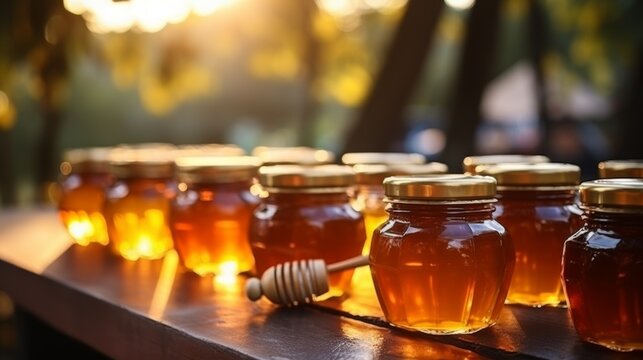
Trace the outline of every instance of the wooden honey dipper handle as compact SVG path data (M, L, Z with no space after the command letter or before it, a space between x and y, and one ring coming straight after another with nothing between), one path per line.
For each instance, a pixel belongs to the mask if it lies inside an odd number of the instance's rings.
M295 305L314 301L314 297L325 293L329 290L328 273L340 271L368 264L368 256L358 256L326 266L322 259L291 261L268 268L260 278L250 278L246 283L246 294L250 300L255 301L264 295L275 304L286 305Z

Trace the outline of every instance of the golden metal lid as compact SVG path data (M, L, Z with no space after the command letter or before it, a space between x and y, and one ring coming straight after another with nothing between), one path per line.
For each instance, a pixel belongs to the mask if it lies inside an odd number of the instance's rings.
M196 156L180 157L175 160L177 175L179 181L191 183L195 182L218 183L222 183L251 180L255 176L260 165L260 161L257 157L243 156L212 156L204 155L202 156Z
M583 207L590 207L595 208L600 211L600 208L621 208L639 211L643 210L643 179L627 178L616 178L612 179L601 179L582 183L579 188L580 196L580 200Z
M110 154L110 167L113 174L120 178L140 177L145 178L168 178L173 176L174 170L174 153L175 147L167 144L141 144L139 145L125 145L115 148Z
M466 157L463 161L463 169L465 173L474 174L477 166L480 165L487 165L511 163L519 163L532 164L547 163L551 161L548 157L540 155L522 155L510 154L508 155L495 155L473 156Z
M293 165L277 165L275 166L264 166L259 169L259 180L262 186L269 188L286 190L291 189L337 188L346 188L355 184L355 176L350 167L337 165L323 165L308 167Z
M411 175L419 175L442 174L447 173L448 169L447 165L437 162L432 162L425 164L390 164L386 165L378 164L362 164L354 165L353 170L356 175L356 182L360 185L379 185L381 186L385 178L392 176Z
M494 178L486 176L477 176L458 174L445 174L443 175L401 176L388 177L384 181L385 195L392 199L436 200L440 201L453 200L472 200L493 199L496 194L496 182Z
M545 186L549 187L570 186L578 185L580 178L580 168L576 165L557 163L525 164L506 164L486 165L480 165L476 167L475 174L490 176L496 179L498 186L525 187L541 187Z
M347 153L342 156L342 162L347 165L368 164L423 164L427 161L424 155L416 153L389 153L367 152L359 152L355 153Z
M601 162L598 164L599 178L643 178L643 158L638 160L613 160Z
M281 165L285 164L300 165L316 165L329 164L333 162L335 158L335 154L327 150L305 147L275 147L259 146L252 150L252 155L260 158L264 165Z
M73 172L81 173L84 172L109 172L109 160L110 154L113 148L107 147L91 147L89 148L77 148L64 151L63 156L63 161L60 166L60 170L63 175L67 175Z

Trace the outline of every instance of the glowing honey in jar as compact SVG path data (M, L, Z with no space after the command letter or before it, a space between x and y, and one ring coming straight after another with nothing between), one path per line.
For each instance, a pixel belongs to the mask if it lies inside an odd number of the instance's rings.
M172 204L170 219L174 245L184 266L202 276L210 274L221 275L233 275L252 270L254 262L248 239L248 229L251 216L259 201L257 197L251 194L250 190L260 162L256 157L235 156L231 157L200 156L176 158L177 175L180 191Z
M105 148L70 149L64 153L64 160L60 167L63 178L61 182L61 195L58 205L59 215L70 236L79 244L84 246L94 242L105 245L109 242L105 221L101 211L104 203L104 192L113 180L108 167L108 155L110 150Z
M545 156L539 155L526 155L508 154L506 155L493 155L471 156L466 157L463 161L463 170L465 174L476 174L476 167L480 165L511 164L509 163L530 164L538 164L550 162L550 159Z
M527 164L507 164L484 166L478 166L476 170L478 174L492 176L497 180L498 201L494 215L495 219L503 225L511 237L516 253L516 263L506 302L538 307L549 305L554 306L564 303L565 299L560 280L562 250L565 240L581 227L580 209L574 203L576 191L580 176L580 167L568 164L544 163L531 165Z
M264 199L251 220L250 241L256 264L257 273L261 274L269 267L283 262L302 259L323 259L330 264L361 254L365 238L364 225L362 215L351 206L347 191L354 183L355 177L349 167L330 165L308 167L283 165L262 167L259 173L260 184L268 191L268 197ZM327 296L336 296L342 294L349 289L353 270L330 274L330 291Z
M610 161L599 162L598 169L600 178L643 178L643 160L610 160Z
M643 350L643 179L606 179L581 183L580 196L584 226L566 241L564 247L562 277L571 317L577 332L583 340L621 351Z
M157 259L163 257L173 246L168 220L171 199L175 196L175 188L173 178L174 166L171 147L159 145L143 145L139 147L124 147L113 153L110 165L117 180L107 191L105 204L103 212L107 225L112 247L117 253L129 260L146 259Z
M490 177L458 175L388 177L384 183L389 219L377 229L373 236L370 257L370 266L378 298L387 321L396 326L433 334L454 334L471 333L493 325L497 320L508 290L514 262L514 251L503 227L492 218L495 200L495 180Z

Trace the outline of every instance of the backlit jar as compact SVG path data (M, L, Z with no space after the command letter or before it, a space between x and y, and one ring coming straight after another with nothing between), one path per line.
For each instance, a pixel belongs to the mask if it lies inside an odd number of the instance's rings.
M643 160L610 160L610 161L599 162L598 169L600 178L643 178Z
M565 240L581 227L580 209L575 205L575 196L580 174L579 167L568 164L544 163L531 165L523 164L508 164L485 166L480 166L476 169L479 174L493 176L497 181L498 202L494 214L495 219L505 227L512 239L516 253L515 269L506 302L538 307L549 305L555 306L564 303L565 299L560 279L562 251Z
M157 259L163 257L165 253L173 248L172 238L169 227L169 218L170 203L175 194L175 184L173 180L174 164L170 149L163 147L144 147L142 148L123 148L116 152L110 162L111 170L118 180L108 189L104 209L104 214L112 247L117 253L129 260L146 259Z
M643 179L606 179L581 183L580 196L584 226L566 241L564 245L562 278L570 312L576 330L583 340L621 351L643 350Z
M463 171L467 174L477 174L476 167L480 165L485 165L506 164L510 163L533 164L547 163L551 160L545 156L539 155L526 155L508 154L506 155L493 155L471 156L466 157L463 161Z
M268 267L288 261L303 259L323 259L329 264L361 254L365 238L363 216L351 206L347 191L354 183L356 178L349 167L330 165L312 167L290 166L282 166L261 167L259 176L260 182L269 194L255 212L251 224L250 239L258 274L263 273ZM353 270L330 274L330 296L340 295L349 289Z
M497 320L508 290L514 262L514 250L504 228L492 218L495 200L496 182L490 177L459 175L436 175L430 176L389 177L384 182L389 219L374 232L370 254L370 266L378 298L387 321L396 326L434 334L454 334L471 333L493 325Z
M179 193L172 203L170 221L175 248L183 265L200 275L233 275L252 270L254 263L248 237L248 229L251 216L260 200L249 192L259 165L259 160L253 157L237 156L232 157L200 156L198 157L184 157L176 159L176 164Z
M360 164L353 166L353 170L356 176L356 184L352 203L355 208L363 214L365 223L366 237L363 254L367 255L370 249L372 235L374 230L388 218L385 208L383 182L386 177L400 175L418 175L441 174L446 173L448 169L446 165L441 163L434 162L427 164L390 164L386 165L368 164Z
M64 153L64 160L61 164L60 169L63 177L61 181L61 195L58 205L59 215L69 234L75 242L81 245L87 245L91 243L97 243L105 245L109 242L106 225L102 212L105 191L113 181L108 166L108 160L109 148L70 149Z

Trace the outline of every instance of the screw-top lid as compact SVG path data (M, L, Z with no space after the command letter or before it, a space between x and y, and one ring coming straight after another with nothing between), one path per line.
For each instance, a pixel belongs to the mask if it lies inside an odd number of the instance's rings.
M174 153L175 147L169 144L153 143L133 145L122 145L112 151L110 155L110 166L113 174L120 178L129 178L133 177L150 178L168 178L173 176L174 170Z
M510 154L508 155L496 155L474 156L468 156L463 161L463 169L465 173L476 174L476 167L479 165L487 165L511 163L536 164L543 163L547 163L551 160L545 156L539 155L522 155Z
M599 178L643 178L643 160L639 159L640 160L615 160L605 161L598 164Z
M578 185L580 178L580 168L576 165L557 163L543 163L539 164L508 164L486 165L480 165L476 167L476 173L480 175L487 175L495 178L498 186L519 187L550 187L573 186Z
M384 181L385 195L392 200L458 201L477 200L492 200L496 194L496 182L494 178L486 176L476 176L457 174L439 175L403 176L388 177Z
M259 180L262 186L273 192L310 190L315 192L315 189L322 190L347 188L355 183L355 176L350 167L337 165L323 165L308 167L293 165L278 165L276 166L265 166L260 168L259 173Z
M252 154L260 159L264 165L281 165L285 164L300 165L316 165L329 164L333 162L335 158L334 153L326 150L307 147L272 147L260 146L253 149Z
M357 153L347 153L342 156L342 162L347 165L368 164L423 164L427 161L424 155L416 153L389 153L367 152L361 152Z
M108 164L110 155L112 148L106 147L92 147L90 148L79 148L66 150L63 154L63 161L60 166L61 174L66 175L72 172L80 173L85 172L108 172L109 168Z
M589 207L598 211L602 210L607 211L617 209L624 212L632 211L633 212L639 212L643 210L643 179L625 178L615 178L613 179L603 179L585 182L580 185L580 200L583 207L585 208Z
M378 164L360 164L353 166L353 170L356 175L356 182L360 185L381 185L386 177L405 175L418 175L443 174L447 172L448 168L444 163L432 162L427 164L390 164L386 165Z
M212 156L205 155L199 156L180 157L175 160L178 180L190 183L196 182L213 183L222 183L251 180L255 176L260 165L260 161L257 157L243 156Z

